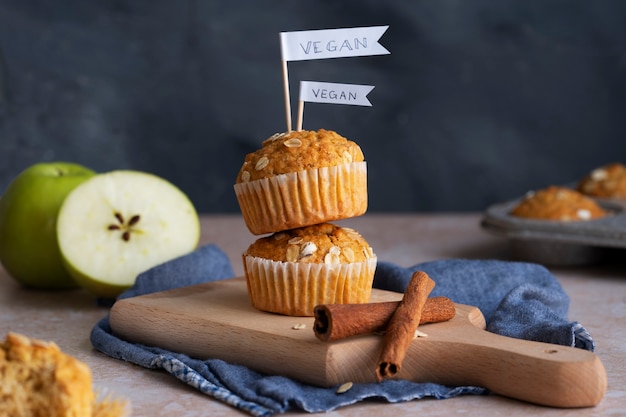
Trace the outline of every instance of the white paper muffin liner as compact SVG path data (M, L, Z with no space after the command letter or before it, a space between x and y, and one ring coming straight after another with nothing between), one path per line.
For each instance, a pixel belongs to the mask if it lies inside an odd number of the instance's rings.
M260 310L294 316L313 316L313 308L319 304L330 304L367 303L370 298L377 260L375 256L363 262L332 264L285 262L274 261L257 257L244 255L243 260L248 291L251 300L254 307Z
M342 219L360 216L366 212L368 203L367 190L367 163L363 161L278 175L268 178L235 184L234 188L244 220L251 233L258 235Z

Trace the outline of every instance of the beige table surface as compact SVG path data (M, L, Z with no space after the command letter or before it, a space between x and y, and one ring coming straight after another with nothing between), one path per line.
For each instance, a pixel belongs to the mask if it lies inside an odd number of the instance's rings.
M4 269L0 269L0 336L9 331L19 332L29 336L54 341L66 352L84 361L91 367L96 387L109 389L131 400L133 416L178 416L182 417L247 415L198 392L163 372L150 370L110 358L94 350L89 342L89 333L94 324L107 313L106 309L95 305L93 297L82 290L55 292L42 292L23 289L10 278ZM606 368L608 376L608 391L599 406L588 409L556 409L537 406L497 396L465 396L442 401L429 399L397 404L368 401L323 414L327 416L382 416L386 415L469 416L626 416L626 259L609 264L583 267L550 268L571 298L570 319L579 321L590 331L596 342L596 352ZM480 228L480 214L401 214L389 215L369 214L337 223L357 229L369 241L379 259L409 266L419 262L445 258L508 259L508 244L505 239L487 233ZM202 216L202 244L215 243L228 254L238 275L243 273L239 255L256 237L249 233L239 215Z

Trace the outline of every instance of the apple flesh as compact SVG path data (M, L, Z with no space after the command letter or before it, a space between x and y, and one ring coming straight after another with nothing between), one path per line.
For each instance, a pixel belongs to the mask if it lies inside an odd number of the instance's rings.
M75 187L96 174L94 171L78 164L63 162L50 162L32 165L17 176L10 184L0 199L0 262L14 279L26 286L41 289L65 289L78 286L64 266L57 241L56 224L59 209L65 198Z
M75 188L65 200L60 210L57 225L58 240L65 265L80 286L101 297L113 298L134 284L138 274L154 266L190 252L196 248L200 237L200 227L198 215L192 203L182 191L166 180L148 173L126 170L119 170L97 175Z

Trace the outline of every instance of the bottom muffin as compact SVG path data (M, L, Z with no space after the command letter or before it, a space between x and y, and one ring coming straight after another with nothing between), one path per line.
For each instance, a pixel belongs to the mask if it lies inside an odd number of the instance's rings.
M363 237L353 229L338 226L328 223L314 225L280 232L259 239L252 244L243 255L243 261L248 291L253 306L259 310L295 316L313 316L313 308L319 304L335 303L340 304L369 302L377 259L372 249Z

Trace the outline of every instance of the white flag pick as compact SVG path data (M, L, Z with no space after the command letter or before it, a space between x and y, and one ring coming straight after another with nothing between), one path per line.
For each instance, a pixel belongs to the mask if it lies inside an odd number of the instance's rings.
M286 112L287 130L291 132L291 112L287 63L289 61L322 59L391 54L378 41L390 26L380 26L296 31L280 33L284 93Z
M284 32L280 33L282 60L287 61L293 61L323 59L359 56L382 55L391 53L378 42L389 26L381 26L315 30L304 31Z
M371 102L367 98L367 94L373 90L375 86L365 85L347 84L307 81L300 81L300 101L310 102L366 106L372 106Z
M374 86L366 85L347 84L323 82L305 81L300 81L300 88L297 127L298 131L302 130L302 126L304 106L304 102L311 102L349 105L368 106L372 105L367 96L374 88Z

